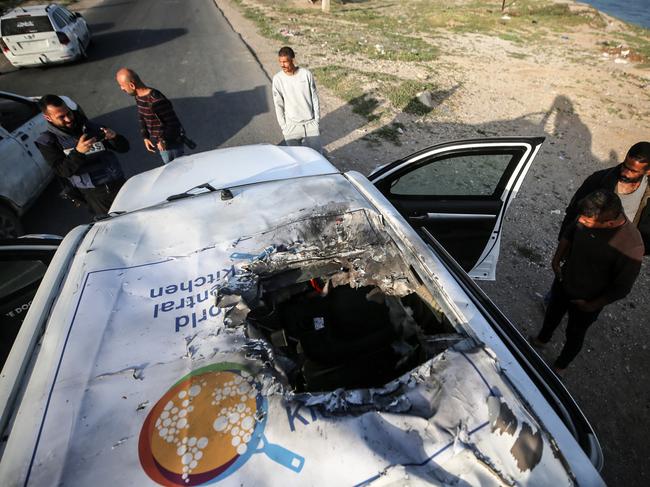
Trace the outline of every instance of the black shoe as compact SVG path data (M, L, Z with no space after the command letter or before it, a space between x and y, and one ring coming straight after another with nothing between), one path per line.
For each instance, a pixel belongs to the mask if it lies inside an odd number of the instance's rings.
M531 345L532 346L537 349L542 349L546 348L547 342L543 342L540 340L535 336L530 336L529 335L528 340Z

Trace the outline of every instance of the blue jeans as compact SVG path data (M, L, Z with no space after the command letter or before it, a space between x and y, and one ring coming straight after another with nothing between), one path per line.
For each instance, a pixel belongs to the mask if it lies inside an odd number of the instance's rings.
M181 143L176 145L169 145L166 150L159 152L161 157L164 164L166 164L170 162L176 158L184 155L184 147Z

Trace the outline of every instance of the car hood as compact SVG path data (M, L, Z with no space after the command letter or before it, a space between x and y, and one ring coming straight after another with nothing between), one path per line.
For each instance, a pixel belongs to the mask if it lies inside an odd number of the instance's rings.
M259 182L299 177L338 173L337 169L315 150L303 147L288 147L261 144L214 150L180 157L168 164L131 177L122 188L110 208L110 212L127 212L152 206L165 201L167 197L185 192L206 183L217 189L243 185Z
M354 265L360 252L371 252L371 261L391 265L386 253L390 245L375 209L352 188L347 178L340 174L240 187L229 201L211 193L119 216L93 224L80 246L51 315L29 385L25 391L0 463L0 476L10 485L194 485L218 481L226 485L286 485L435 484L484 485L490 484L567 485L574 483L574 472L547 429L510 384L493 350L470 336L462 336L444 351L382 387L297 394L288 388L268 342L251 334L243 319L247 311L244 296L255 291L260 269L280 271L286 263L315 263L326 258ZM405 280L396 273L378 274L370 267L357 268L355 279L377 282L398 294ZM600 484L595 470L588 484Z

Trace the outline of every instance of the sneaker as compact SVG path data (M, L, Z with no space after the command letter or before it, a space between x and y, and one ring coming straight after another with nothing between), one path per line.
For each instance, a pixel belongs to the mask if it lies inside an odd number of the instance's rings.
M536 337L531 335L528 338L529 343L535 348L540 349L544 349L547 344L547 342L543 342Z

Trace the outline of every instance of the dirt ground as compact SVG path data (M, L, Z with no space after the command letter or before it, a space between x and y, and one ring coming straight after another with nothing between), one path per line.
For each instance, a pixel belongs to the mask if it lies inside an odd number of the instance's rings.
M321 88L323 138L329 159L342 170L352 169L365 173L377 166L438 142L462 138L501 135L545 135L545 143L507 216L496 282L480 285L525 335L536 331L543 317L541 297L551 284L550 260L556 244L556 237L566 203L585 177L596 170L620 162L633 142L650 139L650 72L632 61L623 48L605 49L598 47L599 33L589 29L578 29L558 35L551 45L522 44L483 34L450 34L435 39L441 54L434 64L434 74L420 64L366 59L329 51L327 46L308 45L289 35L286 42L298 52L298 63L311 68L335 63L366 71L396 73L413 78L432 79L438 87L434 97L437 103L431 115L419 117L398 112L379 124L400 123L400 146L387 141L373 144L362 138L375 129L366 119L352 112L352 107ZM650 474L646 444L650 429L650 354L650 301L646 296L650 281L650 265L647 258L633 292L625 299L607 307L589 333L585 347L565 375L564 382L594 426L603 447L605 458L604 478L609 485L650 486ZM271 77L277 70L276 54L280 42L266 40L231 0L214 0ZM607 16L604 34L625 28L620 22ZM560 350L560 333L544 357L550 362Z

